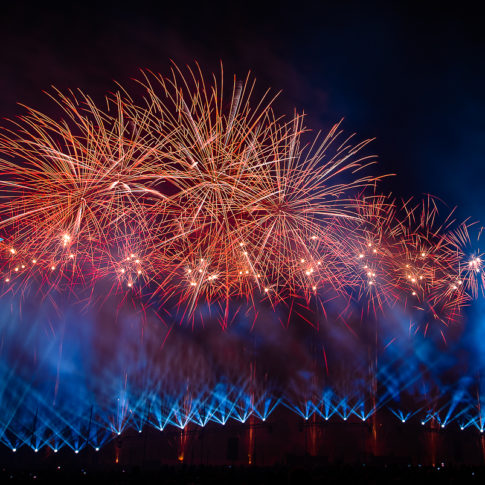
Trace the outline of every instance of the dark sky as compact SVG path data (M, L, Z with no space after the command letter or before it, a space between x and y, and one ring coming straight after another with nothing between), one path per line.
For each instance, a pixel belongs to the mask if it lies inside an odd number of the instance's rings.
M167 2L103 2L102 6L79 2L55 5L39 1L33 6L17 4L4 7L0 22L0 116L9 116L19 112L18 101L43 108L49 106L41 91L53 84L60 88L80 88L96 96L114 88L113 78L125 84L142 66L166 74L172 58L181 65L196 60L209 71L218 69L219 60L223 60L226 72L244 74L251 68L261 88L284 90L277 108L291 115L293 106L308 113L308 125L320 129L344 117L346 132L356 132L362 137L377 137L372 150L380 159L381 172L393 172L398 174L389 185L397 195L405 197L427 193L443 198L452 207L458 204L460 216L485 220L485 201L482 190L485 179L485 82L485 17L475 7L456 1L453 7L427 2L427 6L399 6L393 2L372 5L368 2L282 2L271 6L266 2L224 2L224 6L203 1L192 4L182 0Z

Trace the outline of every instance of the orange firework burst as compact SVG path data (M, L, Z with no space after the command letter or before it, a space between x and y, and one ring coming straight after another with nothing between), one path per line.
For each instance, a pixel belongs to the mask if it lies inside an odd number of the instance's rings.
M178 283L183 300L189 301L192 308L200 298L227 300L235 295L250 298L268 297L273 301L280 301L298 293L314 294L321 285L341 286L341 281L335 269L338 249L335 232L328 229L338 219L358 217L348 199L353 190L368 184L376 179L360 172L373 161L357 156L368 141L352 146L349 137L343 140L337 124L321 142L317 136L308 146L303 140L305 132L302 116L296 115L289 123L275 117L267 93L251 107L254 82L247 78L244 83L234 81L228 103L224 102L223 81L207 83L200 71L191 72L188 80L179 71L174 69L171 79L147 75L143 85L147 90L153 113L154 130L166 139L169 150L159 154L161 159L168 160L173 169L169 179L155 175L154 184L168 195L150 208L159 242L160 273L164 279L168 268L174 268L168 275L171 289Z
M373 195L356 198L355 205L359 216L357 222L358 226L352 231L352 237L344 238L342 244L342 252L346 253L345 264L348 274L346 281L352 287L357 289L356 299L364 299L368 310L374 313L378 310L383 311L385 307L391 307L400 300L400 293L394 273L395 264L400 255L403 228L398 215L397 204L392 198L381 195Z
M141 130L132 129L133 124L144 123L143 119L135 120L125 112L119 96L106 100L112 113L99 109L90 98L82 94L65 96L56 91L54 98L64 113L62 121L56 121L35 110L27 108L27 114L13 123L14 127L3 131L0 138L0 151L7 156L1 160L0 168L2 175L2 201L0 205L1 228L5 231L11 254L15 254L15 263L21 261L30 266L33 261L44 268L60 269L75 261L88 260L96 267L102 262L99 256L110 252L112 241L134 229L142 241L148 233L143 217L143 196L145 189L143 183L146 167L143 160L149 156L151 147Z
M469 226L467 222L457 225L452 218L453 212L440 223L436 201L430 197L414 206L412 200L397 203L388 197L374 196L359 198L356 202L359 211L361 224L360 231L353 231L353 237L347 239L342 251L348 251L348 283L358 289L357 299L363 295L369 309L382 311L396 304L421 311L419 318L426 328L431 321L439 321L445 325L457 320L463 308L477 292L481 276L479 266L482 258L477 254L466 260L466 246L470 245Z
M341 293L353 300L364 299L370 311L398 304L429 310L434 318L448 323L471 296L476 296L483 281L481 256L477 252L463 265L469 236L466 223L453 230L450 217L438 226L437 208L430 199L419 208L379 195L365 195L378 179L367 172L374 159L361 153L370 140L354 143L352 137L344 137L338 122L326 136L312 136L304 125L304 116L295 113L289 120L277 116L272 107L274 97L267 92L257 99L254 81L248 76L241 82L234 78L228 88L223 76L206 78L198 67L185 75L175 66L169 77L144 72L136 87L144 92L140 102L123 89L107 97L104 109L82 92L65 95L56 90L52 96L62 114L56 120L30 108L0 134L0 222L3 278L7 288L21 288L32 275L41 275L41 286L56 287L79 280L90 286L99 278L109 278L115 291L145 291L163 302L176 302L191 316L200 302L216 303L226 309L233 300L283 302L302 297L306 306L311 299Z

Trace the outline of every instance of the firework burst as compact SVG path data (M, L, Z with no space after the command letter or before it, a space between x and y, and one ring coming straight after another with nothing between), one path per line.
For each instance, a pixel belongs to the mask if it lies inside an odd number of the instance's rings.
M354 143L353 138L344 136L338 122L326 136L309 134L301 114L288 119L276 116L272 106L275 97L268 92L257 98L254 81L250 77L224 85L224 76L205 78L198 66L185 74L175 66L168 78L146 71L136 87L144 92L140 103L123 88L107 97L102 109L86 94L54 92L52 96L61 112L56 119L30 108L0 134L0 221L3 279L7 288L20 288L34 275L40 275L42 286L59 288L67 281L70 288L78 281L90 286L99 278L111 279L113 291L137 291L184 308L190 316L201 301L228 309L229 303L242 298L254 304L265 299L274 304L300 298L307 304L313 299L338 294L365 302L368 311L383 311L397 303L427 312L444 323L454 321L462 306L483 287L482 258L478 252L467 257L470 239L466 223L455 228L450 216L439 224L438 211L432 198L418 206L367 192L379 178L368 173L375 159L362 153L370 140Z

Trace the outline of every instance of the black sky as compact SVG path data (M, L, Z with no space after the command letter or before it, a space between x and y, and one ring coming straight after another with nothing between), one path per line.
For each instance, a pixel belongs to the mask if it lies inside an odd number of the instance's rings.
M80 88L96 96L114 88L113 79L125 83L141 68L167 73L172 59L181 64L197 61L209 71L217 70L221 59L226 71L244 75L250 68L262 89L284 90L277 107L290 115L294 107L309 114L308 124L317 129L324 128L343 117L345 131L358 133L360 137L377 137L371 151L379 156L381 171L399 174L388 186L401 197L430 193L444 199L451 207L458 205L458 216L485 220L485 199L482 188L485 180L485 55L485 18L478 5L456 2L451 8L439 3L411 4L356 2L249 2L151 2L133 1L129 3L117 2L51 4L47 2L18 3L2 7L0 26L0 117L11 116L20 112L17 101L48 110L47 98L40 92L54 85L60 88Z

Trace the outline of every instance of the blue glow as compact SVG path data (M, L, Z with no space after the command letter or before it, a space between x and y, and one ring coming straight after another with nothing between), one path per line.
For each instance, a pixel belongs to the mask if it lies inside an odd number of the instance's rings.
M485 323L482 316L443 350L441 336L410 335L408 319L396 309L394 319L381 324L382 342L386 343L396 336L392 345L379 347L378 366L369 355L368 349L333 322L327 322L321 337L311 332L311 345L318 348L324 339L333 338L335 348L325 345L330 371L327 375L321 354L311 355L304 339L298 339L277 322L268 321L252 334L244 331L245 321L223 332L210 329L198 332L181 326L174 330L158 322L147 322L138 313L125 311L115 322L106 317L77 312L75 305L68 305L61 317L43 302L18 305L0 304L0 337L4 343L0 350L0 442L13 451L25 446L36 452L46 447L56 452L66 447L76 454L87 447L97 450L130 428L141 434L144 427L159 429L176 428L182 430L192 425L203 427L211 423L225 425L232 421L246 423L250 417L266 423L279 407L287 408L305 420L338 420L362 423L378 412L391 413L398 421L472 429L483 433L485 382L476 377L485 374ZM473 358L460 367L464 347ZM170 346L160 347L168 335L172 338ZM292 358L280 359L281 353Z

